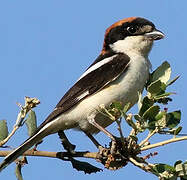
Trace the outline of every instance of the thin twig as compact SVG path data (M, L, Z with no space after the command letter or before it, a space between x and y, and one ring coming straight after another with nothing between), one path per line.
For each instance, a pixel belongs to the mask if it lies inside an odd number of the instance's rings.
M25 105L23 106L19 103L16 104L20 107L20 112L18 114L15 125L14 124L12 132L5 138L5 139L0 142L0 147L4 145L4 144L8 142L8 141L15 133L23 123L23 121L29 111L33 108L37 106L40 102L37 98L35 98L25 97Z
M148 141L152 136L158 132L158 129L157 128L150 133L148 135L144 140L139 143L140 148L142 146L147 142L148 142Z
M145 165L144 163L141 163L135 160L134 158L130 157L129 159L131 163L140 168L146 172L151 172L151 166L150 168L151 164L150 166L148 163L145 163L149 165Z
M5 139L0 142L0 147L4 145L6 143L7 143L10 138L14 135L16 131L19 127L18 126L14 126L13 130L12 131Z
M168 144L180 141L187 140L187 136L183 136L185 137L175 138L171 139L157 143L145 146L139 149L142 151L148 150L154 148L162 146Z
M104 104L101 104L100 106L100 110L98 110L98 112L105 116L109 118L113 121L117 120L116 119L105 107ZM104 112L103 113L103 111L104 111Z
M18 114L15 125L13 126L13 130L12 131L5 139L0 142L0 147L4 145L4 144L8 142L8 141L15 133L19 128L21 126L18 125L19 123L20 122L25 118L26 114L27 113L23 113L23 109L21 105L18 103L17 102L18 105L21 109L19 113Z
M133 119L133 114L131 113L129 113L126 117L125 119L129 126L131 126L136 132L137 129L136 124L133 122L132 117Z
M121 126L121 117L120 120L116 120L116 122L118 126L118 128L117 128L120 134L120 138L122 143L123 148L125 149L125 143L124 145L125 139L125 138L122 131Z
M130 136L135 136L137 131L137 125L136 127L137 121L135 124L132 120L133 116L133 114L129 113L126 118L127 119L125 119L128 124L132 127L132 129L129 135Z
M157 176L158 178L158 173L154 172L152 169L154 166L154 164L149 163L145 162L143 163L139 162L135 159L131 157L129 159L132 164L140 168L146 172L148 172Z

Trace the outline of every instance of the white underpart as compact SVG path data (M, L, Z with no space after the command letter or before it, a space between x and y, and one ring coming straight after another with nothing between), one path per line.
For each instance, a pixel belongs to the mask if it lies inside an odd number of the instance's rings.
M113 55L113 56L103 59L105 60L100 61L92 66L84 72L78 80L79 80L91 72L97 69L107 63L111 61L112 60L114 60L112 59L118 55Z
M132 107L138 100L138 95L143 89L145 84L148 79L149 75L149 70L151 65L148 59L148 54L152 46L152 42L147 40L146 38L137 36L135 37L130 37L124 40L118 41L111 46L114 50L126 54L130 57L130 61L129 65L128 70L115 80L107 85L105 88L94 94L89 96L69 110L61 115L43 128L44 131L45 127L51 129L51 133L54 133L61 129L62 130L73 128L79 128L85 131L92 133L96 133L99 131L88 123L87 117L94 113L95 119L98 123L104 127L106 127L112 123L112 121L101 115L98 111L100 105L104 104L106 108L111 102L118 101L122 102L124 106L124 104L130 102ZM90 68L83 74L84 76L95 69L103 65L106 61L110 61L110 58L106 58L108 59L102 63L94 65L93 68Z

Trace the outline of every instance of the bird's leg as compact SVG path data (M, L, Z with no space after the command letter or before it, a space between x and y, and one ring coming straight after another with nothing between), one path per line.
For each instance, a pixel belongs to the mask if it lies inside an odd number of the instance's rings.
M115 136L111 134L111 133L101 126L95 121L95 115L93 114L87 117L87 118L90 124L91 124L95 127L97 128L109 137L111 140L112 141L111 144L110 150L111 154L115 154L117 150L117 143L116 139L117 140ZM100 145L95 139L94 141L92 141L95 145L99 147L99 154L104 154L102 153L106 151L106 148L104 148L101 146ZM92 140L93 140L93 136L91 135L87 136Z
M116 141L115 137L113 136L115 135L113 135L108 131L97 123L95 120L95 115L93 114L87 117L87 118L90 124L91 124L98 129L107 135L112 141Z
M87 136L94 144L98 149L99 151L97 155L97 158L95 158L99 161L100 161L104 158L102 157L106 157L108 155L109 149L107 148L105 148L101 145L99 143L90 133L84 131L84 132Z
M61 140L63 146L65 150L66 150L70 153L73 154L76 152L74 151L76 146L70 143L70 142L64 132L65 131L59 131L58 134Z

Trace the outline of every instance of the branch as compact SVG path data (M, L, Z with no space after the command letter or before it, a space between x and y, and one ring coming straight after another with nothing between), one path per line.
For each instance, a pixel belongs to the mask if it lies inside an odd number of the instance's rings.
M28 150L22 155L27 156L34 156L47 157L56 158L60 155L63 157L68 157L71 155L67 152L57 152L39 151L35 151L31 149L32 150ZM139 149L142 151L143 151L158 147L168 144L180 141L187 140L187 136L183 137L177 138L175 138L164 141L150 145L145 146ZM80 157L96 159L97 155L97 152L79 151L78 151L74 153L76 154L71 154L72 157ZM11 153L13 151L0 151L0 157L4 157ZM58 156L57 155L58 153Z
M70 153L66 152L56 152L40 151L35 151L31 149L32 150L28 150L22 155L27 156L36 156L45 157L56 158L69 157L70 155ZM89 158L96 159L97 153L95 152L82 151L78 151L73 154L71 154L71 157L80 157ZM11 153L13 151L0 151L0 157L4 157Z
M157 128L150 133L148 135L143 141L139 143L139 146L143 146L147 141L148 143L148 141L152 136L158 132L158 129Z
M58 158L59 156L64 157L68 157L71 155L67 152L57 152L39 151L35 151L31 149L31 150L26 151L23 155L26 156L38 156L43 157ZM168 144L180 141L187 140L187 136L183 137L177 138L175 138L164 141L150 145L145 146L139 149L142 151L143 151L158 147ZM71 154L72 157L80 157L96 159L97 157L97 152L79 151L78 151L74 153L76 154ZM0 151L0 157L4 157L8 155L8 154L12 152L13 151Z

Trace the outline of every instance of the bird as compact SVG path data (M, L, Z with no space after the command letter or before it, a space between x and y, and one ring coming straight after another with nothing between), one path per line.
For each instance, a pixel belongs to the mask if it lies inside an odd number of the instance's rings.
M106 127L110 125L113 121L99 112L100 105L103 105L107 108L113 102L119 101L123 106L129 102L129 109L138 102L139 95L143 90L146 83L148 81L151 68L151 63L148 57L153 45L154 41L159 40L164 38L164 33L156 28L152 22L142 17L128 17L130 18L125 18L116 22L106 29L105 33L103 46L99 55L95 60L85 71L75 83L60 100L54 109L45 120L37 129L34 135L30 137L17 148L5 157L0 166L0 170L2 170L15 160L34 145L48 135L61 132L65 140L65 147L68 143L71 145L65 135L64 131L70 129L77 129L84 132L93 142L97 146L100 144L94 139L93 135L103 131L107 134ZM74 149L74 146L69 146L69 149Z

